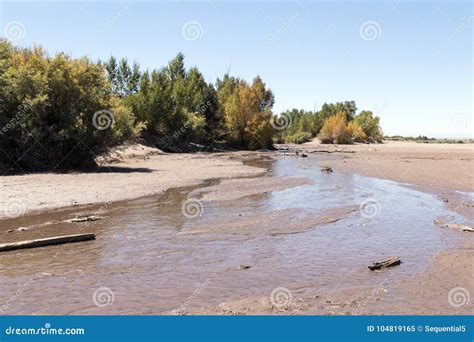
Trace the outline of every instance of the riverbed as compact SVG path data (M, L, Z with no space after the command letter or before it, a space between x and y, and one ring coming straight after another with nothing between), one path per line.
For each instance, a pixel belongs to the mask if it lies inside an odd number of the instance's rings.
M440 217L449 217L452 222L464 222L465 218L449 210L439 198L393 181L367 177L344 171L320 172L325 159L315 154L307 158L281 153L275 158L251 158L244 161L249 166L257 166L268 170L262 174L240 178L242 192L226 191L225 180L214 178L197 185L169 189L160 194L124 201L99 203L35 213L4 221L0 233L3 242L87 232L94 232L98 238L94 241L4 253L0 255L0 301L2 314L182 314L200 312L246 298L269 298L271 307L282 308L272 295L275 289L283 289L292 301L315 298L334 291L381 286L386 289L425 270L436 253L457 247L462 241L462 233L437 226L433 221ZM379 272L370 272L367 266L373 262L395 255L402 259L401 265ZM83 223L66 222L80 214L91 214L103 216L99 221ZM396 294L391 294L384 300L397 302ZM261 187L266 184L279 184L283 186ZM251 191L257 184L261 185L259 191Z

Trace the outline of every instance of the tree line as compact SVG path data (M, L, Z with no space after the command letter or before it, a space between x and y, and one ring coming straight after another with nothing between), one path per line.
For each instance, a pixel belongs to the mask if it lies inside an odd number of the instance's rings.
M327 104L323 104L320 110L314 112L295 109L284 112L280 116L282 121L286 123L286 127L277 134L277 141L287 143L303 143L317 136L324 143L345 144L355 142L382 142L383 138L383 134L380 125L380 118L374 115L372 111L364 110L357 114L357 109L355 101L340 102Z
M97 155L112 146L139 137L167 151L189 151L191 145L211 149L231 148L256 150L272 148L274 142L301 142L319 134L322 140L341 143L353 141L381 140L378 118L365 111L355 116L355 103L351 102L324 105L320 112L314 113L295 110L275 116L272 111L275 100L273 93L258 75L251 82L226 74L214 83L208 83L196 67L185 68L184 56L180 53L161 69L142 70L137 62L130 63L124 58L111 57L106 61L94 62L87 58L73 58L63 53L50 56L41 47L19 48L4 40L0 40L0 151L0 169L12 168L23 170L49 170L57 168L80 168L92 166ZM281 120L285 118L289 120L281 126Z

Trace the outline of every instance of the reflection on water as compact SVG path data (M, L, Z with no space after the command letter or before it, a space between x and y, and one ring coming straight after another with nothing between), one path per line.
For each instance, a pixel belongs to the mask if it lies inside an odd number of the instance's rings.
M329 174L320 172L316 157L307 158L283 157L275 161L253 161L270 169L265 177L302 176L312 178L312 184L246 197L239 200L204 203L202 216L190 220L181 213L181 204L193 188L172 189L161 195L124 202L64 210L3 221L0 236L1 242L93 231L98 236L96 241L11 252L0 254L0 309L6 314L158 314L184 305L195 306L217 305L222 302L252 296L268 296L273 288L280 286L291 288L295 295L314 294L340 287L377 284L385 279L390 283L420 272L438 250L454 246L460 236L457 232L440 228L433 224L435 217L451 214L436 197L403 187L394 182L363 177L348 173L336 172ZM318 226L293 234L235 234L239 221L270 215L276 211L293 208L307 215L319 215L327 209L359 204L365 202L366 206L336 222ZM368 272L367 264L390 255L399 255L403 261L402 266L383 272ZM114 305L101 308L95 306L92 299L94 290L101 286L108 286L114 293ZM80 212L101 212L107 219L87 224L74 224L62 222ZM197 234L181 234L192 230L197 225L209 227L206 232ZM3 232L21 226L28 227L27 231L16 233ZM226 228L233 221L236 227L231 234ZM238 270L239 265L251 265L250 269ZM219 183L216 179L201 186ZM198 287L199 295L193 295Z

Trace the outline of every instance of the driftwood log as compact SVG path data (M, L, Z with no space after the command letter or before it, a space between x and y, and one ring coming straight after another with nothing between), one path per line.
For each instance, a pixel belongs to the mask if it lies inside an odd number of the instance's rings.
M249 265L240 265L238 269L238 270L242 270L249 269L252 267Z
M68 222L73 223L90 222L96 221L102 219L103 219L103 217L94 215L79 215L81 216L76 216L75 218L68 220L65 221Z
M448 224L445 226L452 229L456 229L460 231L469 232L474 232L474 228L470 227L466 225L454 224Z
M63 244L70 243L86 241L95 240L95 234L89 233L85 234L80 234L63 236L59 236L48 238L22 241L18 242L0 244L0 252L12 251L21 249L41 247L46 246Z
M394 256L379 262L374 262L372 266L368 266L371 271L378 270L378 269L390 267L395 266L401 264L401 262L400 257L396 256Z

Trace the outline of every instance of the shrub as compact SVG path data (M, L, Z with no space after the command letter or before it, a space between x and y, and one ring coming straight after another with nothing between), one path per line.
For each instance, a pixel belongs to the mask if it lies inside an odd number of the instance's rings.
M204 140L205 136L206 120L204 116L198 113L192 112L188 112L190 113L186 113L187 119L186 125L188 129L186 136L186 141L196 142L200 142Z
M298 132L291 135L287 135L285 138L285 143L288 143L301 144L308 141L313 137L312 133L308 132Z
M57 168L84 167L94 165L94 157L106 148L129 137L135 132L133 114L110 95L110 85L105 78L102 66L92 63L87 58L73 59L63 53L52 57L48 56L41 48L25 49L15 49L7 42L0 42L0 65L1 71L0 86L0 148L9 158L7 164L20 169L30 169L49 170ZM115 111L114 118L115 123L102 130L94 126L94 114L99 110Z
M354 122L350 122L348 125L348 127L352 132L352 137L355 142L365 142L367 138L366 134L362 128L361 126Z
M129 108L122 103L122 101L116 98L111 99L111 107L110 111L113 115L114 121L112 128L110 131L112 138L113 143L119 143L123 142L128 139L138 137L140 133L145 127L146 124L141 122L135 124L135 116Z
M320 140L324 143L344 144L352 142L352 128L346 124L346 114L343 112L338 112L335 116L331 116L325 121L323 126L319 135Z
M291 109L293 110L281 113L279 117L274 120L277 123L281 122L284 129L278 132L278 141L286 143L303 143L311 139L315 135L316 125L315 115L311 112L303 111L305 110Z

